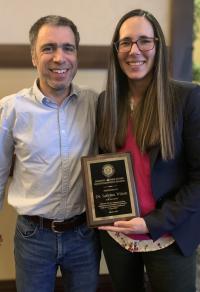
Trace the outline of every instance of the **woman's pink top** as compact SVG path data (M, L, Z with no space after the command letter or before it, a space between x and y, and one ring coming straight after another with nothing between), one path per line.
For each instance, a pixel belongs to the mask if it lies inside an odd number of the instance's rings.
M125 144L122 148L117 151L122 152L130 152L131 154L133 166L135 180L138 197L139 204L141 217L142 217L150 212L154 209L155 209L155 200L153 196L151 183L151 179L150 162L148 154L143 154L140 150L136 143L136 141L132 133L132 131L130 123L129 122L127 136ZM146 234L132 234L130 235L126 235L129 237L138 240L149 239L150 237Z

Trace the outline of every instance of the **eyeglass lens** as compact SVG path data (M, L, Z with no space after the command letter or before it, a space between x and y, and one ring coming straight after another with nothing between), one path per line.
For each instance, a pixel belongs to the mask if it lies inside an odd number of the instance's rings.
M120 52L127 52L131 50L133 44L137 44L139 50L144 51L152 50L154 47L154 38L141 38L134 42L130 39L124 40L119 41L117 44L117 50Z

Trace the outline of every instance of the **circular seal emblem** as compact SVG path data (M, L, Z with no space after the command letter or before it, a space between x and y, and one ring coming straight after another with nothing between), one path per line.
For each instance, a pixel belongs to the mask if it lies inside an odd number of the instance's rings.
M102 169L102 173L104 176L109 178L110 177L114 175L115 171L114 167L112 167L114 166L110 164L106 164L104 165L103 165Z

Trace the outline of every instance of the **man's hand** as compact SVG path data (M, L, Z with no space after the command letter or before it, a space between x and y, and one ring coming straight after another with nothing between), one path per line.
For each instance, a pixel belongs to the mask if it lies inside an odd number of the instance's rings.
M149 232L144 219L140 217L136 217L132 219L125 221L118 221L114 222L113 226L99 226L98 229L101 230L113 231L117 232L121 232L125 234L144 234L149 233Z

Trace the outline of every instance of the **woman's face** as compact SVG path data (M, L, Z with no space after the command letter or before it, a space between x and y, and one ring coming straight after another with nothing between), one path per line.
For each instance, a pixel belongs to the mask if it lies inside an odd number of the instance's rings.
M135 82L148 79L154 65L155 56L156 52L156 48L154 44L152 49L147 51L141 51L136 43L134 43L128 52L118 52L118 58L121 69L125 73L129 80L129 82ZM152 42L151 38L155 38L153 28L151 24L145 17L141 16L136 16L128 19L123 23L119 31L119 40L125 40L125 47L126 45L126 40L130 41L135 42L139 39L143 40L148 42L148 40ZM122 42L122 46L124 45Z

